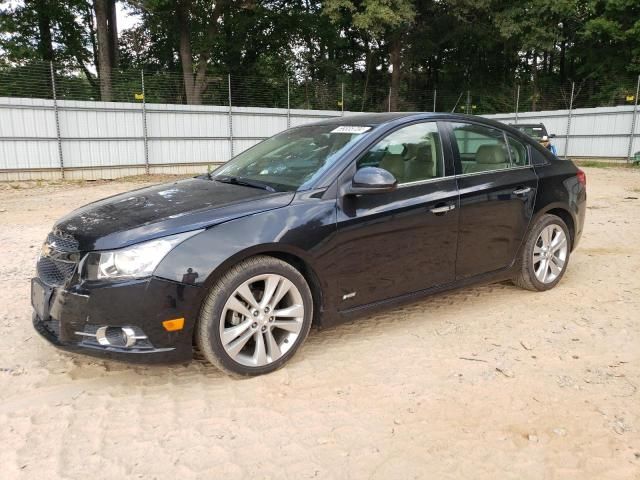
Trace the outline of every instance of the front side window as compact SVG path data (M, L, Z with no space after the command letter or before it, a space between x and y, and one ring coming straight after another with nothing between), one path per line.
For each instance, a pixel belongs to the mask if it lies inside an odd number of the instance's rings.
M400 184L422 181L444 176L444 170L443 158L440 138L436 122L425 122L404 127L391 133L381 140L357 161L357 168L370 167L370 166L382 168L392 173Z
M225 182L261 185L274 190L291 191L302 189L316 179L339 158L341 154L371 128L364 126L349 127L332 125L317 125L315 126L305 126L288 130L272 137L243 152L215 171L214 179Z
M505 137L502 131L489 127L474 124L456 123L451 123L456 143L458 148L463 174L478 173L509 168L511 164Z

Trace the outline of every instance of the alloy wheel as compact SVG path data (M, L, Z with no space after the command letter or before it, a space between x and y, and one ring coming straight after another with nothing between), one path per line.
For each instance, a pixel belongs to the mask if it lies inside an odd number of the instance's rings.
M225 303L219 328L221 342L227 354L236 362L246 366L258 367L267 365L277 360L292 348L301 333L305 311L301 293L293 283L283 276L276 274L262 274L251 278L237 287Z
M568 250L568 246L567 237L564 231L559 225L552 224L547 226L540 232L533 249L533 261L535 276L542 283L546 284L551 283L559 277L565 267Z

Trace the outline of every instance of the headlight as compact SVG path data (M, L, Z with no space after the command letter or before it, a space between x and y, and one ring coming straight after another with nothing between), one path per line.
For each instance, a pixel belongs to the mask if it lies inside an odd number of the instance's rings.
M152 240L117 250L90 253L85 259L83 269L83 277L88 280L115 279L131 279L149 277L163 258L176 246L188 238L202 231L198 230Z

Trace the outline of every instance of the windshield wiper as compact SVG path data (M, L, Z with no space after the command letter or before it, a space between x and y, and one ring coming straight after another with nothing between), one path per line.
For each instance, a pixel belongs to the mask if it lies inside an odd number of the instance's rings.
M276 192L276 189L269 185L265 183L241 177L231 176L221 176L219 177L215 177L214 179L219 182L239 185L266 190L270 192Z

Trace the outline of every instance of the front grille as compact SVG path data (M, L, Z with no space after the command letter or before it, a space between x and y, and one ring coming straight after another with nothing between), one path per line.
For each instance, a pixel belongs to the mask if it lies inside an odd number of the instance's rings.
M48 257L41 257L37 264L37 275L46 284L54 286L59 286L65 283L73 274L76 267L75 263L56 261Z
M67 234L57 231L53 231L48 234L46 241L47 244L55 246L55 249L61 252L78 252L78 242L74 238Z
M37 276L45 283L52 286L58 286L63 285L66 281L72 277L76 268L79 255L77 255L78 249L78 242L71 236L55 231L48 234L47 238L43 247L41 255L37 263Z

